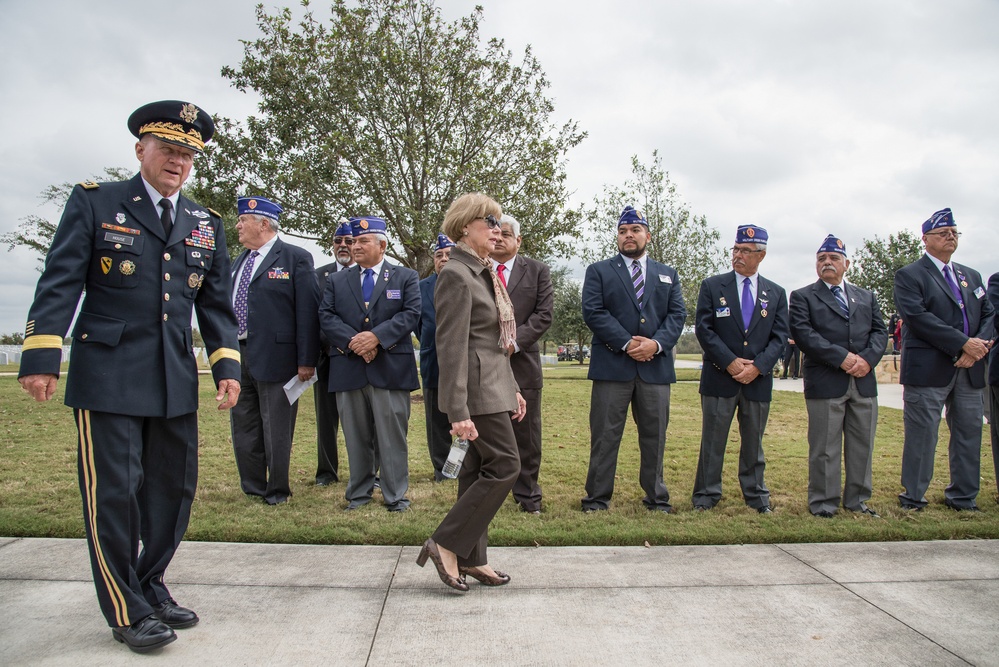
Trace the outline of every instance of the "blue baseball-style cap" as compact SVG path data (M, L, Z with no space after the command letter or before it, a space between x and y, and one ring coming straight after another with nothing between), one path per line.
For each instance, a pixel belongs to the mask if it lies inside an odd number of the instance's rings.
M334 234L334 237L343 236L352 236L352 232L351 225L349 221L342 221L338 226Z
M369 234L379 233L386 234L387 228L385 220L379 217L370 216L364 217L354 217L350 218L351 232L353 237Z
M817 251L817 254L822 253L835 252L847 257L847 252L845 243L830 233L825 239L820 247Z
M283 211L282 207L276 203L261 197L244 197L237 200L238 215L251 214L260 215L277 221L280 215Z
M648 227L648 223L646 218L640 210L637 210L631 206L626 206L621 213L618 222L618 227L629 224L640 224Z
M455 247L456 245L451 239L442 233L439 233L438 235L436 244L434 248L434 252L448 248Z
M768 240L768 233L764 228L749 224L750 225L743 225L738 227L736 236L735 243L754 243L766 245Z
M956 226L951 209L945 208L932 214L932 216L922 224L922 233L925 234L931 230L943 227L952 227Z

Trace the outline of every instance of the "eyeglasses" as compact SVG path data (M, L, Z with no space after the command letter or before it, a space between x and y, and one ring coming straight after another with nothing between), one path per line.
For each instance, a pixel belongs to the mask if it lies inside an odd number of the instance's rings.
M736 247L732 247L731 251L733 255L746 255L765 252L763 250L746 248Z
M350 237L344 236L338 236L333 238L333 245L343 245L350 246L354 244L354 239Z
M473 221L481 219L485 221L490 229L496 229L501 227L501 224L492 214L486 215L488 216L473 219Z
M950 238L958 239L962 236L961 232L942 231L938 232L929 232L924 235L931 236L938 236L943 239Z

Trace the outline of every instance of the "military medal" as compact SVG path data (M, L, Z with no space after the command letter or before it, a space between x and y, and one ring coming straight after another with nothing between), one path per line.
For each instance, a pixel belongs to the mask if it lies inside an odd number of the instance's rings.
M124 275L131 275L135 272L136 266L131 260L123 260L119 266L120 272Z
M966 288L969 286L967 281L966 280L962 280L961 282L961 286Z
M726 306L727 304L725 297L720 297L719 302L720 305L722 306Z
M189 276L187 281L188 287L193 289L198 287L199 281L199 275L196 273L191 273Z
M765 318L767 315L768 314L766 309L762 309L764 310L761 310L761 317Z

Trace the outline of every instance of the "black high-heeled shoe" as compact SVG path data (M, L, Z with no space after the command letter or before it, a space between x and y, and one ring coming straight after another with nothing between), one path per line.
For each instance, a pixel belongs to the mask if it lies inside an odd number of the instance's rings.
M466 576L470 576L486 586L501 586L509 583L511 580L510 576L498 570L494 570L495 576L490 575L480 570L476 567L471 568L465 567L460 567L459 572L462 577Z
M422 549L416 561L418 566L423 567L426 562L428 557L432 560L436 568L441 581L447 585L461 592L466 592L470 589L467 584L459 578L454 577L449 574L443 564L437 545L432 539L428 539L424 544Z

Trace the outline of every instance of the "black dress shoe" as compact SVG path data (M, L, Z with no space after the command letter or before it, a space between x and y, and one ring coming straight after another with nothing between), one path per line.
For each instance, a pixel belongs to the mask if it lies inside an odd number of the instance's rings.
M587 514L596 512L601 511L607 511L607 508L592 506L582 506L582 512Z
M112 628L113 638L120 643L124 643L133 651L139 653L145 653L162 647L176 640L176 635L172 629L152 615L129 626L125 626Z
M649 506L646 508L650 511L656 511L661 512L665 514L672 514L675 510L670 506Z
M831 512L824 510L820 510L820 511L812 513L814 517L825 518L833 518L834 514Z
M981 510L975 505L968 506L966 507L957 505L949 500L945 500L945 505L950 508L958 512L964 511L975 512L980 512Z
M879 514L872 509L866 506L865 506L858 510L854 512L859 514L871 516L873 518L881 518Z
M700 505L696 505L692 508L696 512L705 512L710 511L711 507Z
M901 509L906 512L923 512L923 507L907 504L901 504Z
M191 627L195 625L199 622L199 618L196 613L189 609L180 606L171 598L170 598L157 605L153 606L154 612L154 616L171 628L176 629L182 629Z
M772 513L772 508L770 505L766 505L755 509L760 514L768 514Z

